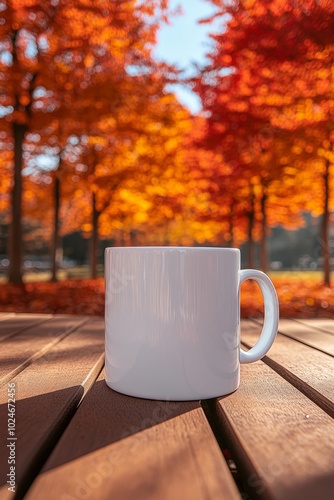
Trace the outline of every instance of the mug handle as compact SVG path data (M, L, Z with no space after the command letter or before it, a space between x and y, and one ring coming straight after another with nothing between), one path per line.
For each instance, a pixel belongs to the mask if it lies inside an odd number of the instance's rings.
M248 363L256 361L260 359L265 355L272 345L276 337L278 327L279 315L279 305L276 292L272 282L266 274L260 271L251 269L240 270L240 282L239 287L246 279L252 279L258 283L262 292L264 300L264 323L260 337L255 345L249 351L245 351L240 348L240 363Z

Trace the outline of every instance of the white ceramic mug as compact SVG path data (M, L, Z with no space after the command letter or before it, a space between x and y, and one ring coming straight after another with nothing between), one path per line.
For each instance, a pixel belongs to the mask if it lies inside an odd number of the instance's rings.
M189 247L115 247L105 249L106 306L105 310L106 330L106 382L112 389L128 395L145 398L167 400L194 400L218 397L232 392L238 388L240 379L240 364L258 360L269 350L276 336L279 314L277 295L271 281L267 275L257 270L240 270L240 253L239 249ZM265 319L261 335L255 346L245 353L240 347L240 284L250 278L258 282L263 294L265 309Z

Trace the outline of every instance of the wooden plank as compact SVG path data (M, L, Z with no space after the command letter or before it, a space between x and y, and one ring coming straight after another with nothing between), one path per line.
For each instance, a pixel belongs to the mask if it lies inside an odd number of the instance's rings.
M3 341L10 337L27 330L32 327L42 323L52 318L52 314L26 314L15 314L14 316L6 317L0 323L0 341Z
M264 363L258 362L241 366L241 386L236 392L214 403L218 421L225 441L231 451L246 488L251 498L286 500L298 500L311 499L332 500L334 488L334 421L315 404Z
M22 498L26 487L33 479L76 410L81 400L98 375L103 365L104 357L104 324L102 319L94 319L69 335L60 342L49 352L30 365L13 380L16 385L16 425L17 449L16 460L17 498ZM7 454L7 432L2 432L0 436L0 498L13 498L12 493L8 492L6 484L6 475L8 471ZM0 391L0 416L2 422L7 422L7 386Z
M85 322L88 321L88 317L81 316L59 315L36 325L31 326L27 329L22 330L14 336L8 337L6 341L2 343L0 354L0 384L4 384L49 350L58 342ZM23 323L26 321L21 319Z
M334 362L332 357L309 347L285 336L278 334L277 338L268 353L262 360L274 369L283 377L305 394L330 415L334 418ZM250 347L255 344L259 334L260 326L255 323L244 321L241 334L243 345Z
M333 335L323 330L319 330L312 328L312 323L302 323L285 319L279 321L279 332L284 335L299 341L304 344L308 345L334 357L334 340Z
M9 318L10 317L14 317L15 315L15 313L5 312L0 312L0 321L2 321Z
M296 319L295 321L305 325L305 324L309 327L318 330L324 331L333 335L334 333L334 319L322 318L318 318L316 319L308 320Z
M46 464L42 472L32 486L25 498L33 500L44 499L47 491L53 491L54 498L71 499L85 495L91 499L153 499L220 499L241 498L233 479L203 412L198 402L167 402L143 400L122 395L106 387L103 373L83 402Z

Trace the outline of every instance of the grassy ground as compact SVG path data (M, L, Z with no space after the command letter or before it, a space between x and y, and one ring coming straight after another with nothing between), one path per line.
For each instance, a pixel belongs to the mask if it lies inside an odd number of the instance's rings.
M271 278L273 280L277 279L281 280L286 279L293 281L306 280L321 282L323 278L323 274L321 270L311 270L295 269L293 270L270 271L267 273ZM334 270L331 274L331 279L334 285Z
M298 269L292 270L269 271L268 274L273 280L288 280L292 282L302 280L304 281L321 282L322 278L322 272L319 270L305 270ZM70 269L60 269L58 272L58 281L84 279L90 279L90 271L89 266L78 266ZM38 282L46 282L50 281L51 275L51 271L39 271L37 272L26 272L23 279L25 283ZM98 276L103 278L103 265L98 265ZM6 277L3 273L0 277L0 285L8 282ZM333 270L331 278L334 285L334 272Z
M78 266L73 268L67 269L62 269L58 270L57 275L58 281L61 281L74 279L88 279L90 276L90 271L89 266ZM46 282L50 281L51 275L51 271L36 271L32 272L31 271L24 273L23 279L25 283L38 282ZM99 277L103 277L103 266L99 265L97 268ZM8 281L4 273L0 277L0 285L5 283Z

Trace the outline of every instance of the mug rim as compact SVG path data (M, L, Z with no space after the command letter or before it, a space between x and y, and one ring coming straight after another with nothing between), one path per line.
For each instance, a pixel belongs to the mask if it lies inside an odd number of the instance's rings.
M119 250L125 251L140 250L154 250L173 251L177 250L178 251L219 251L230 252L235 253L235 252L239 253L241 249L237 248L217 247L202 247L180 246L130 246L126 247L118 246L112 247L106 247L104 251Z

